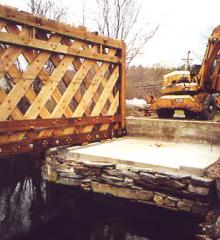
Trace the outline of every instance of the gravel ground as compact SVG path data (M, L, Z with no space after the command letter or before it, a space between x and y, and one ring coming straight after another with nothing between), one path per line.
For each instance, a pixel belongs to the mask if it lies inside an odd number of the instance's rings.
M216 222L218 218L220 215L220 208L219 204L215 202L213 207L212 210L209 211L205 218L199 225L199 230L200 234L199 234L197 239L202 240L209 240L220 239L220 238L217 237L215 233L216 229ZM214 179L215 178L220 177L220 163L215 163L207 169L204 175L206 177Z
M214 164L207 169L204 176L206 176L206 177L214 179L215 178L220 177L220 162L219 164L218 162Z

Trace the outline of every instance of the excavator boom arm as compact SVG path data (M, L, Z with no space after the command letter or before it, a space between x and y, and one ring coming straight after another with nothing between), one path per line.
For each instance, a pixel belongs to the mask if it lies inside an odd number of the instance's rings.
M220 61L220 26L219 26L214 29L214 30L210 38L209 38L207 46L202 65L201 66L200 70L197 76L197 78L199 81L199 88L205 91L212 92L220 91L220 79L218 76L220 72L220 64L217 63Z

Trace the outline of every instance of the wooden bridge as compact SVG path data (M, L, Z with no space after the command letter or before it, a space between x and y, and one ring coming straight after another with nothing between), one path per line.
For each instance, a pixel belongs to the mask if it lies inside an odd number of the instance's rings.
M0 6L0 157L21 153L37 151L42 151L50 147L81 144L125 135L125 45L123 41L115 40L89 32L84 27L76 28L66 24L60 23L4 6Z

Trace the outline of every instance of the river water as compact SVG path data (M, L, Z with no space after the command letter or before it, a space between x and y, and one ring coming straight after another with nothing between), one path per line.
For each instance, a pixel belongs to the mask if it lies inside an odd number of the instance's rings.
M0 240L65 240L69 239L74 240L157 240L161 239L174 240L186 240L195 239L198 223L198 219L195 219L191 216L143 205L116 199L106 196L104 197L96 194L84 193L71 187L49 184L45 184L41 177L41 165L36 160L44 156L38 156L36 157L4 160L0 161Z

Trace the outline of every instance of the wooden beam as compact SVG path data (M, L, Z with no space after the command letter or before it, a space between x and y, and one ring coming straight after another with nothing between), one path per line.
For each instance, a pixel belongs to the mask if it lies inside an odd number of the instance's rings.
M119 40L112 39L104 36L96 35L83 29L74 27L63 23L60 23L56 21L50 20L44 17L36 16L26 12L17 10L12 8L0 5L0 18L3 19L9 20L15 22L18 24L20 24L35 27L39 29L47 30L48 31L57 33L70 37L83 40L84 41L91 42L104 45L104 46L117 48L120 49L121 47L121 41Z
M58 118L62 116L65 110L72 98L78 90L79 89L82 82L89 70L91 69L94 62L89 60L87 60L83 62L80 67L77 71L73 77L72 81L71 79L71 84L69 84L63 95L59 102L54 109L50 117L53 118Z
M84 113L86 109L92 98L96 92L103 77L109 67L109 64L105 63L103 63L96 73L94 77L93 77L89 86L87 90L83 96L75 111L74 112L72 117L81 117Z
M115 97L113 102L111 104L110 108L108 110L107 115L113 115L117 112L119 105L119 92L118 92ZM104 124L100 127L100 131L107 130L109 126L109 124Z
M114 85L118 78L119 73L118 67L116 67L113 72L106 85L103 91L100 96L100 97L91 113L91 116L101 115L100 114L105 104L108 99L108 98L112 92L112 89ZM90 125L92 126L86 126L83 131L84 132L88 132L92 131L92 130L94 126ZM112 101L111 104L115 105L114 101Z
M123 44L121 52L121 56L122 64L120 66L120 101L120 114L122 117L121 127L124 128L126 127L126 109L125 105L126 91L126 45L124 41Z
M9 93L2 104L0 106L0 120L6 120L9 116L11 112L15 109L18 103L25 93L29 88L42 67L49 58L50 54L43 52L41 52L37 57L34 62L30 65L29 66L27 71L23 73L21 79L14 87ZM24 79L32 79L27 81L23 80Z
M114 137L121 137L125 135L127 130L123 129L113 129L115 130L100 131L96 131L89 133L73 134L60 136L56 136L45 138L30 140L16 141L18 142L2 143L0 145L0 158L4 158L4 157L13 155L14 154L24 153L31 152L37 152L44 151L52 147L64 146L68 146L78 145L82 144L86 142L88 143L97 142L102 141L100 140L110 139Z
M85 142L98 141L116 136L122 136L126 133L121 126L125 126L125 67L125 44L121 41L113 41L118 47L108 46L108 38L98 36L99 42L95 41L97 36L92 33L93 41L88 40L88 32L83 29L73 28L67 25L5 7L0 6L0 28L4 27L6 31L0 31L0 42L2 46L0 50L0 59L4 63L2 73L12 79L8 89L4 88L0 89L0 156L7 156L18 153L36 151L43 151L49 147L81 144ZM19 63L25 58L27 65L19 67Z
M107 123L116 122L120 122L122 118L118 115L114 115L116 116L95 116L91 117L75 118L70 118L66 119L64 118L44 119L24 120L16 120L0 121L0 133L3 133L16 131L37 130L53 128L58 128L72 126L82 126Z
M0 32L0 42L9 44L13 44L18 45L24 47L29 47L31 48L44 50L46 51L58 53L66 55L75 56L81 57L87 59L102 61L114 63L120 63L120 59L118 57L114 56L110 56L106 54L102 54L94 52L81 50L76 48L70 47L67 46L62 44L50 43L47 41L37 39L26 36L21 36L16 34L10 33Z
M36 58L37 54L30 50L31 49L23 48L22 53L30 65L35 58ZM28 33L27 29L22 29L21 33L17 26L13 24L7 24L6 27L7 31L12 33L24 35ZM50 80L50 78L48 72L44 69L46 68L42 68L38 76L41 80L44 86L49 80ZM36 93L34 92L32 88L29 88L25 95L31 103L33 102L36 97ZM21 74L15 66L14 68L15 74L10 74L11 69L13 68L11 67L8 72L10 76L14 79L15 83L16 82L21 78ZM50 114L46 107L44 106L42 110L40 111L39 116L42 118L49 118ZM57 103L61 97L61 95L58 89L55 89L55 90L52 95L53 98ZM68 106L64 114L66 116L64 117L69 117L73 114L71 110ZM79 42L74 40L74 44L82 44ZM59 59L58 55L55 56ZM21 116L20 120L24 118L22 117Z
M112 90L115 84L118 79L119 75L119 68L120 67L116 66L110 77L105 86L105 87L102 92L99 99L98 100L93 110L92 111L91 116L94 116L99 115L103 108L110 95L112 94Z
M8 73L13 80L14 78L15 83L17 83L21 77L21 73L17 68L15 64L14 63L8 71ZM32 88L29 88L25 95L30 102L33 102L36 97L36 93L34 92ZM23 119L24 115L20 113L18 118L17 116L16 118L18 111L20 112L18 108L17 107L11 112L10 116L15 120L19 120ZM45 107L44 108L41 112L41 115L39 115L43 118L49 118L50 113L49 112ZM27 51L23 51L24 56L28 56L24 53ZM6 95L8 94L4 93L5 96L3 97L5 98L8 96Z
M63 76L67 70L69 65L73 62L73 57L65 56L54 70L51 76L49 76L49 80L47 84L46 85L42 87L40 92L34 100L29 108L26 112L24 116L24 119L36 119L39 113L44 107L46 103L59 83Z

